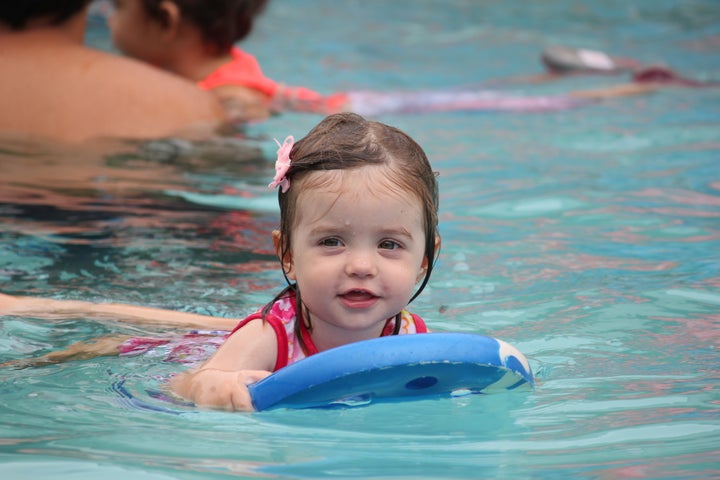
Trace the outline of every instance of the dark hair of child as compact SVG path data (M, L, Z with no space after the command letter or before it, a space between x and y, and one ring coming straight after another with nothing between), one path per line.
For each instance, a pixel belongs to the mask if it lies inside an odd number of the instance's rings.
M247 37L252 29L255 17L261 13L267 4L267 0L172 0L185 18L190 20L202 33L203 38L214 54L220 54L228 52L235 43ZM168 0L141 0L148 16L163 24L167 21L161 3Z

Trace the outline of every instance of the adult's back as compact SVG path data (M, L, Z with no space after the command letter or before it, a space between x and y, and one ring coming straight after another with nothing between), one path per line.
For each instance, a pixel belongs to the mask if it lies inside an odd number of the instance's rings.
M199 89L191 82L143 63L84 46L83 41L87 13L86 4L80 10L60 23L43 18L29 20L22 28L12 27L5 18L0 19L0 132L14 132L71 142L79 142L99 137L155 138L168 135L207 136L223 119L222 109L213 95Z

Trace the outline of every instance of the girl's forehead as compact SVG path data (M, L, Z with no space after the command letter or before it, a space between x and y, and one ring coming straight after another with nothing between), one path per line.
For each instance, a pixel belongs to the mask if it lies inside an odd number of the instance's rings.
M402 209L421 209L422 203L417 192L408 192L407 187L401 185L385 165L372 165L365 167L341 170L333 170L313 172L291 187L299 188L296 200L297 207L302 211L308 208L312 210L317 207L316 202L328 203L331 210L335 206L351 204L359 209L366 207L379 208L378 204L387 204L403 205Z
M320 225L335 225L339 222L347 227L374 228L370 225L405 225L410 232L418 228L424 229L424 204L418 192L408 186L408 182L403 181L402 172L397 172L380 164L352 169L314 172L305 176L299 181L291 182L290 189L296 188L291 222L292 228L303 226L307 228Z
M302 180L301 193L313 190L334 193L348 193L354 191L369 191L379 193L385 193L389 190L394 191L398 190L399 186L393 179L393 174L387 165L381 164L348 169L324 170L316 171L309 174Z

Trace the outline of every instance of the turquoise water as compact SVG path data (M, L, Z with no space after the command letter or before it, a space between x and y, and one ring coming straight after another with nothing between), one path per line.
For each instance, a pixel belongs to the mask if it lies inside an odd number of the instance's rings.
M154 395L166 377L183 367L148 357L104 358L24 370L0 369L0 475L5 479L31 479L388 478L720 478L720 397L718 393L720 320L720 97L718 90L670 89L647 96L614 100L576 110L547 114L462 113L382 117L417 138L440 174L442 252L430 286L413 305L434 330L482 333L504 339L524 351L537 375L538 387L529 393L415 402L330 411L275 411L251 415L204 411L171 405ZM303 134L320 119L309 115L286 115L248 128L244 135L204 144L167 140L72 147L4 140L0 147L0 289L6 293L143 304L225 316L244 316L276 292L282 281L271 253L270 233L277 223L272 197L264 188L272 174L273 138ZM275 1L246 45L274 77L326 91L355 88L440 88L538 72L538 49L549 44L583 45L669 65L699 78L720 78L720 5L715 1L504 2L444 1L383 2ZM136 327L77 318L51 320L9 316L0 320L0 361L44 354L76 341L114 332L145 333ZM586 77L521 90L542 93L615 84L622 79ZM102 25L95 23L90 42L109 49Z

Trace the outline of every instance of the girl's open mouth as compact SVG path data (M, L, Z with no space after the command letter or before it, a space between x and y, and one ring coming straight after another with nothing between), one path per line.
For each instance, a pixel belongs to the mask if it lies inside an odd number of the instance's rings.
M370 306L379 298L371 292L364 290L350 290L340 295L340 297L345 304L354 308L365 308Z

